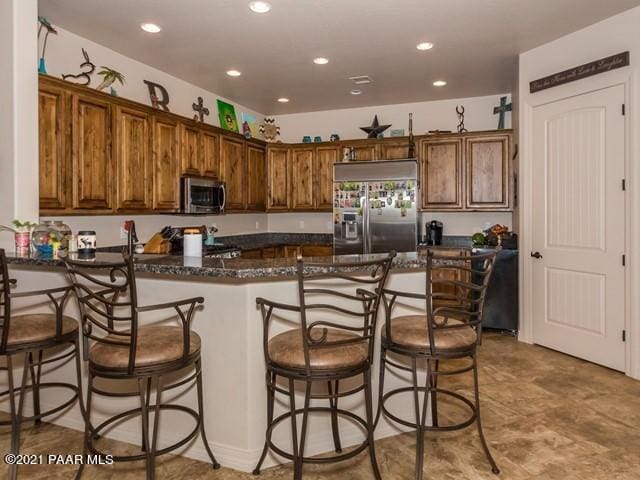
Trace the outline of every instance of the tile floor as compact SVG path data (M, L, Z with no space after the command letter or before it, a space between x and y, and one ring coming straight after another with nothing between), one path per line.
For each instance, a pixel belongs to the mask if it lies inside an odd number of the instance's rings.
M636 480L640 479L640 382L632 380L619 373L539 347L519 343L512 338L494 334L485 335L480 355L480 380L485 432L502 473L499 478L505 480ZM425 480L449 480L494 479L483 455L475 429L471 429L440 435L427 434L425 461ZM385 480L413 479L415 437L411 433L378 441L376 446L382 474ZM81 451L81 433L49 424L37 428L29 427L22 436L21 453L47 452L65 454ZM209 465L181 457L170 456L159 459L157 479L180 479L247 480L257 477L223 468L214 472ZM339 480L372 480L368 455L363 454L347 462L327 466L305 465L304 480L334 479ZM87 468L82 478L124 480L144 478L144 465L140 462ZM73 479L76 466L32 466L19 469L19 479ZM260 477L268 480L293 478L290 465L265 470ZM8 427L0 428L0 452L9 451ZM448 388L466 392L468 381L448 379ZM442 404L441 413L453 420L459 412ZM121 451L135 448L126 444L110 442ZM0 478L6 478L6 467L0 462Z

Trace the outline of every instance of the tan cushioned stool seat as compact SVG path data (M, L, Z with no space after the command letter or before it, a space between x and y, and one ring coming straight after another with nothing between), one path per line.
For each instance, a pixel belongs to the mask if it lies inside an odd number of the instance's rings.
M411 348L423 350L430 348L430 341L427 328L427 318L423 315L410 315L393 318L391 321L391 336L394 344ZM468 326L460 328L435 329L434 334L435 348L439 350L464 350L474 345L477 340L477 334L474 328ZM446 325L458 325L464 323L459 320L449 318ZM386 339L386 328L382 327L382 337ZM436 317L437 322L445 321L443 317Z
M8 346L13 346L50 340L55 339L56 333L56 314L32 314L12 316L9 325ZM62 322L62 334L66 335L78 330L79 326L77 320L63 315Z
M136 356L135 364L136 368L165 364L181 359L183 352L183 328L178 326L147 326L138 328ZM101 368L119 370L128 368L129 354L129 346L108 344L96 342L90 348L89 357L90 361ZM197 353L201 347L201 339L195 332L191 332L189 355ZM130 340L125 337L108 334L107 339L119 341Z
M368 360L368 344L366 340L362 340L356 343L322 347L314 347L309 349L310 365L313 370L335 370L345 368L356 368ZM301 329L294 329L280 334L272 338L268 343L268 353L272 361L280 367L299 370L305 368L305 363ZM355 334L341 330L328 328L326 341L331 342L356 339L362 338ZM321 330L314 330L313 339L321 334Z

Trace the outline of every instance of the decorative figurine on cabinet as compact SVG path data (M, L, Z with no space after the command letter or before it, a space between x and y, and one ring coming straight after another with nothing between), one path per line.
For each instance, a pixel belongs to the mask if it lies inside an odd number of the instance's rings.
M81 69L86 69L86 71L82 71L77 74L63 74L62 77L65 81L66 80L70 79L79 80L71 83L77 83L81 85L88 86L91 81L91 76L95 70L95 65L91 61L87 52L83 47L82 49L82 53L85 59L85 61L79 65ZM82 79L84 82L83 84Z

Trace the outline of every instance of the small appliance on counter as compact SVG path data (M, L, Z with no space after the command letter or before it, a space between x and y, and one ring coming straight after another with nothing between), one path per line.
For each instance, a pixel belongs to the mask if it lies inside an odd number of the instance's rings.
M442 244L443 230L443 223L437 220L433 220L426 224L426 241L427 245L434 246L439 246Z
M206 214L208 215L224 213L226 197L226 187L225 182L203 177L184 176L180 178L181 194L181 213L186 214Z

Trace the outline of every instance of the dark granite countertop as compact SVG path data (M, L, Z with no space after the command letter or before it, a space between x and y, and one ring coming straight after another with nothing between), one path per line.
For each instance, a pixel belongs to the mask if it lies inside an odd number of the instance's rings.
M268 259L243 259L195 258L167 255L135 255L135 272L183 277L202 277L226 279L254 280L293 277L297 274L297 261L292 258ZM381 257L383 255L375 254L373 255L351 255L305 258L305 262L310 264L307 269L316 273L328 272L332 270L326 266L332 263L345 264L345 267L334 267L332 271L357 271L347 265L353 262L363 261ZM63 261L58 258L46 257L36 254L28 256L19 256L7 251L7 260L10 266L26 266L48 268L63 268ZM408 270L422 268L427 260L423 252L400 253L394 260L393 269L401 269ZM114 263L122 260L122 254L98 252L92 263Z

